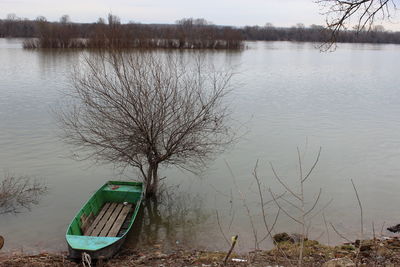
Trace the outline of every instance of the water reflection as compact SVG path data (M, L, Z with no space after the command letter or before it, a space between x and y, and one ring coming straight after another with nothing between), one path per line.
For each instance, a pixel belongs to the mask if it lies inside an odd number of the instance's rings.
M38 64L41 71L41 75L46 75L55 73L60 74L61 71L67 77L70 76L71 67L78 63L79 57L81 53L79 51L73 50L66 50L42 49L41 49L35 52L31 51L27 51L33 53L37 56ZM63 66L65 67L62 71L59 66Z
M200 230L211 214L205 211L203 207L203 201L199 195L193 196L187 192L170 190L164 193L157 199L148 199L144 201L133 226L133 229L128 236L125 245L126 247L131 248L151 246L158 244L162 244L167 249L175 248L181 245L187 247L195 244L199 233L204 232Z

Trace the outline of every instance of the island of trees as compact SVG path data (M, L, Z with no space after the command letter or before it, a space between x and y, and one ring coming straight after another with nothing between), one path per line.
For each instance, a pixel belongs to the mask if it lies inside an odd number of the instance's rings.
M330 41L332 30L320 25L312 25L308 27L301 23L288 28L276 27L269 23L262 26L247 26L243 27L221 26L215 25L204 19L185 18L177 21L176 24L144 24L133 22L123 24L117 16L110 14L107 19L100 18L94 23L73 23L68 15L64 15L56 22L49 22L44 16L39 16L35 20L23 19L14 14L10 14L4 19L0 20L0 37L31 38L24 43L24 48L98 48L107 47L130 48L184 48L207 49L239 49L243 47L243 41L248 40L281 41L314 42L325 42ZM342 30L335 35L335 42L358 43L381 43L400 44L400 32L394 32L386 31L383 26L377 25L367 31L360 31L356 29L348 30Z
M243 37L240 31L232 27L225 26L223 27L214 25L204 19L194 19L190 18L178 20L175 25L143 24L131 22L132 23L122 24L117 16L109 14L107 20L100 17L96 23L72 23L68 15L62 16L58 22L48 22L45 17L40 16L34 20L22 20L13 15L8 15L7 19L0 21L0 37L15 37L32 38L24 43L24 48L173 48L220 49L238 49L242 48L243 42Z

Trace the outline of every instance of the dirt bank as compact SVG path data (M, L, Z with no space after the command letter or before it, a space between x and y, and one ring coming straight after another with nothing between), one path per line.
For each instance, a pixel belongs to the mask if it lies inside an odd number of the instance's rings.
M368 240L362 241L359 247L359 242L333 247L322 245L315 241L310 240L305 242L304 256L304 266L355 266L356 262L359 266L400 266L400 240L397 238L381 238L383 239ZM104 262L98 262L96 266L105 266L109 267L124 266L155 266L159 267L176 266L195 266L204 267L221 266L227 252L220 252L189 250L176 250L168 253L157 247L154 248L145 250L123 250L111 260ZM245 254L238 255L233 253L226 266L251 266L255 267L276 266L292 266L297 264L299 245L285 240L272 250L266 251L255 251ZM44 253L36 255L10 254L0 255L0 267L27 266L84 266L80 263L72 262L67 259L66 254L57 254Z

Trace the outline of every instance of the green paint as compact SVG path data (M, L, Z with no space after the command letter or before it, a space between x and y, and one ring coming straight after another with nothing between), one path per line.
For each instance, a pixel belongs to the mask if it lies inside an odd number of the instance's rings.
M72 249L80 250L95 251L111 245L126 235L130 230L138 212L141 203L143 190L143 184L139 182L109 181L96 192L80 210L70 224L66 233L66 240ZM120 203L127 202L136 205L130 224L126 232L120 237L105 237L83 236L81 229L81 219L82 214L88 216L92 213L97 216L105 202L115 202Z
M90 236L72 235L66 235L66 237L67 241L72 248L77 250L94 251L98 250L113 244L114 243L120 239L120 237L94 237Z

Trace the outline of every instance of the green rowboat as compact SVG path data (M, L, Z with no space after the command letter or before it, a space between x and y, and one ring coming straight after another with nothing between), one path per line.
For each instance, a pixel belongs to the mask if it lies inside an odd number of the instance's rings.
M106 259L111 257L119 250L132 226L140 207L143 196L143 183L137 182L109 181L98 190L80 210L70 224L67 231L66 236L70 258L80 258L83 252L88 253L92 259L104 258Z

